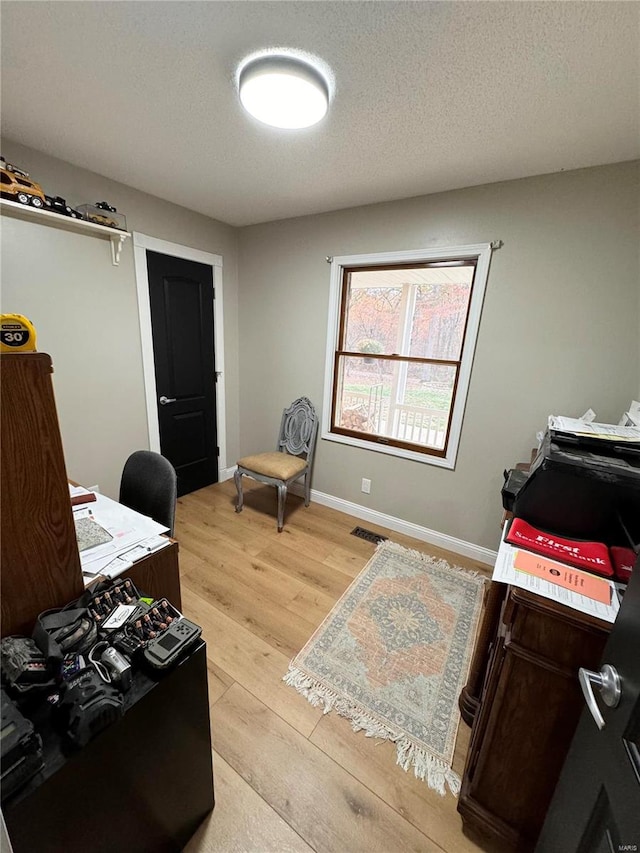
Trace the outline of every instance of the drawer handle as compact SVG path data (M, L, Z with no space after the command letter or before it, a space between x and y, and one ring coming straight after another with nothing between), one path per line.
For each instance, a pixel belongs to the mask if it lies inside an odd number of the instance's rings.
M599 673L583 668L579 668L579 682L590 712L596 724L601 731L605 727L605 721L599 708L593 690L594 686L599 690L603 701L608 707L615 708L619 703L621 695L620 679L616 669L608 664L604 664Z

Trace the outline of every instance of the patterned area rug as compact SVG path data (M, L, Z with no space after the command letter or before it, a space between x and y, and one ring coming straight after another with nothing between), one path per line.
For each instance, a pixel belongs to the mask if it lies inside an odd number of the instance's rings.
M454 795L460 790L460 778L451 768L459 719L457 700L467 678L481 607L484 580L478 575L386 540L379 545L374 555L290 665L284 680L326 713L333 709L350 720L355 731L364 730L367 736L393 740L397 747L397 761L406 771L412 766L416 775L444 796L446 783Z

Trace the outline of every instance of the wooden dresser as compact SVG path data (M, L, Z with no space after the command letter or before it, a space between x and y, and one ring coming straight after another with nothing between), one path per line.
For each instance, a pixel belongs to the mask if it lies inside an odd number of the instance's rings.
M471 678L460 700L465 719L473 718L473 730L458 805L466 834L502 843L503 848L523 853L533 850L584 703L578 683L577 670L581 666L597 670L611 625L521 589L492 582L488 593L484 619L474 655Z

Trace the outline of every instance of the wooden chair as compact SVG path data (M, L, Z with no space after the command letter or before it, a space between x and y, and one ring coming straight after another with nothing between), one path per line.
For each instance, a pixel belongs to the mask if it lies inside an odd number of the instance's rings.
M305 506L309 506L311 469L318 427L318 419L315 409L308 398L302 397L296 400L283 412L279 435L275 452L267 452L246 456L238 460L237 467L234 477L238 495L236 507L236 512L241 512L243 507L242 475L245 475L263 483L276 486L278 494L277 520L278 532L282 532L284 521L284 510L288 487L295 481L304 478L304 488Z

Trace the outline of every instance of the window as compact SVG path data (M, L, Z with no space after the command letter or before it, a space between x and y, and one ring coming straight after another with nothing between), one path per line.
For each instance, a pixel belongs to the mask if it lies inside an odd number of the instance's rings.
M491 251L489 244L445 249L333 258L323 431L323 438L451 468L455 463Z

